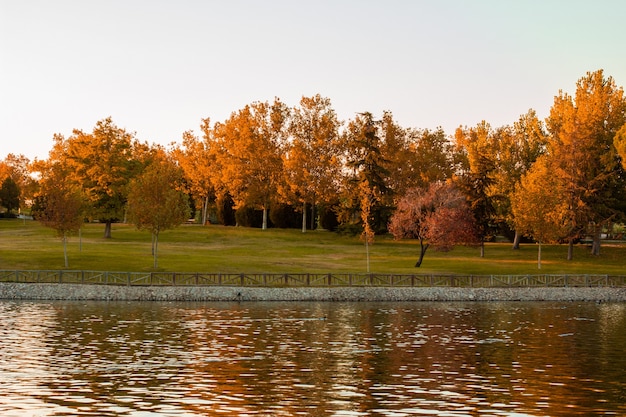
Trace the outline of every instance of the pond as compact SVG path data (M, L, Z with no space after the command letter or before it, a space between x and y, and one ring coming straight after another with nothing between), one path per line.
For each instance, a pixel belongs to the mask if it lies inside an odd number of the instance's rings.
M49 302L0 301L0 416L200 416L211 415L236 416L519 416L626 415L626 304L493 302L489 303L438 303L418 302L386 303L269 303Z

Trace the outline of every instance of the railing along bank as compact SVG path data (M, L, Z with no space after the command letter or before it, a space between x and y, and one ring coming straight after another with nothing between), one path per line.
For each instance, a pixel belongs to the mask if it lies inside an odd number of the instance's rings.
M626 287L626 275L607 275L585 274L551 275L546 274L528 275L463 275L429 274L350 274L316 273L281 274L271 273L240 274L228 273L142 272L83 271L69 270L0 270L0 282L35 283L62 283L140 286L156 285L173 286L206 286L285 287L335 287L346 286L350 287L371 286L414 287L469 287L474 288L489 287Z

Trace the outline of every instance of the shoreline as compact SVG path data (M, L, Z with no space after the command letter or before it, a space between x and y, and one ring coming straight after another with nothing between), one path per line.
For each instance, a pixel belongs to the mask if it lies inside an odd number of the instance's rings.
M449 287L254 287L228 286L137 286L84 284L18 283L2 282L0 286L0 300L27 300L40 301L50 300L133 301L239 301L244 302L267 301L349 301L367 302L388 301L584 301L607 302L626 302L626 287L491 287L471 288Z

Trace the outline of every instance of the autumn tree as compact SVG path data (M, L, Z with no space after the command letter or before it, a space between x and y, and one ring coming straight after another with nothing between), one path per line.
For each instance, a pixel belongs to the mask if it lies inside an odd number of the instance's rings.
M428 188L413 188L399 201L398 206L389 223L389 230L395 239L418 239L420 244L420 252L416 267L420 267L427 249L431 246L440 251L447 251L459 244L477 244L479 237L471 210L464 194L453 184L446 182L431 183Z
M9 177L16 185L19 191L18 201L17 206L13 207L13 209L19 209L24 203L32 200L36 191L36 182L31 175L31 161L23 155L17 155L9 153L4 160L0 161L0 179L4 180Z
M37 220L47 227L54 229L63 242L64 266L69 268L67 245L69 236L78 231L84 222L85 197L80 188L69 179L69 173L61 164L55 163L46 166L41 172L40 187L36 200L33 214Z
M283 197L288 201L296 201L302 205L302 232L306 232L307 222L307 202L311 207L311 229L314 229L315 213L315 207L318 202L330 202L335 195L341 168L338 157L339 150L338 137L339 121L329 99L321 97L319 94L312 97L302 97L300 105L294 108L289 126L290 140L283 154L284 161L285 183L281 189Z
M131 181L128 199L128 215L130 220L139 230L147 230L151 233L152 241L153 267L158 269L158 240L160 232L176 227L186 221L189 217L189 204L187 196L183 190L183 174L180 168L162 152L141 174Z
M74 130L72 135L66 139L60 135L55 135L55 142L49 156L50 161L62 163L68 167L68 174L73 182L81 187L89 202L88 216L99 221L105 224L104 238L110 238L112 222L123 220L129 181L140 171L142 163L135 156L138 147L142 152L146 150L136 140L133 133L129 133L115 125L110 117L97 122L91 133L86 133L80 130Z
M473 128L458 128L455 133L456 146L464 157L464 166L458 181L459 186L467 197L478 228L478 232L481 238L481 257L484 257L484 242L495 233L495 223L494 219L496 213L494 201L493 186L495 182L496 161L493 157L493 135L491 127L487 122L483 121Z
M557 179L550 171L545 157L541 157L532 168L521 177L511 201L512 211L515 228L525 235L533 238L538 243L538 269L541 269L541 251L543 243L555 242L567 235L570 226L563 220L567 219L562 215L567 209L567 199L562 188Z
M398 124L391 112L385 111L380 121L379 126L380 146L379 144L380 153L382 157L380 163L384 169L383 174L385 179L384 184L387 188L384 199L381 203L390 206L395 206L394 197L404 195L407 189L415 186L415 162L418 157L417 153L410 146L409 130L405 129Z
M625 201L624 193L626 177L615 144L615 139L626 120L626 103L622 88L618 88L611 77L605 78L602 69L584 76L577 83L575 97L563 92L556 96L547 121L548 130L552 136L548 149L549 163L551 170L566 191L567 209L564 214L571 227L567 237L569 242L568 259L573 258L573 244L575 239L583 235L588 226L592 227L593 244L592 253L599 254L601 229L609 222L624 215Z
M214 174L213 173L217 165L210 150L210 119L204 119L202 125L205 135L203 139L198 138L192 131L183 132L182 146L176 147L172 152L175 159L184 172L186 186L196 202L196 207L202 209L201 220L201 224L206 224L208 219L209 201L215 197L215 189L213 183Z
M363 230L361 234L361 239L365 242L366 254L366 270L368 274L370 271L370 245L374 242L375 232L371 226L372 222L371 214L374 203L378 200L379 196L375 194L376 189L371 187L370 186L367 180L362 181L359 185L361 212L361 220L363 224Z
M442 128L438 128L434 130L426 129L410 129L408 132L409 154L413 160L409 161L411 174L406 173L408 178L413 177L411 183L413 187L427 187L430 183L446 181L451 178L456 171L454 157L453 146Z
M272 201L277 198L277 190L283 174L282 155L287 134L286 132L289 110L278 98L271 105L267 102L255 102L232 114L226 122L215 126L217 156L221 164L221 185L227 189L238 209L248 206L259 208L263 211L263 229L267 229L269 208Z
M497 221L507 224L514 229L513 249L519 249L521 234L515 227L514 217L511 208L511 199L522 176L532 167L535 162L545 151L548 138L543 122L538 118L535 111L531 109L527 113L520 116L513 126L504 126L497 129L493 132L492 153L495 164L493 175L494 181L491 193L494 197L494 207Z
M356 221L360 222L361 195L360 184L367 182L371 194L379 196L376 203L372 204L371 213L373 220L372 228L376 231L385 230L387 219L385 215L385 207L381 204L385 199L389 191L388 182L388 171L386 167L387 162L381 150L382 144L379 131L380 121L375 120L370 112L360 114L353 120L349 122L342 139L343 145L346 171L343 182L341 216L343 222L348 223Z

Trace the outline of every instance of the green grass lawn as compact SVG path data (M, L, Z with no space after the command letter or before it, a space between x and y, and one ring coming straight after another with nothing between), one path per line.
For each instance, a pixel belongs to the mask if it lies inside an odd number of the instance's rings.
M162 232L159 241L159 271L242 273L366 273L366 253L364 243L357 237L348 237L325 231L310 231L304 234L297 230L275 229L266 230L217 226L184 225L176 229ZM573 261L566 261L567 246L563 245L543 245L542 270L537 270L537 245L525 244L515 252L508 243L487 244L483 259L478 248L457 247L452 251L444 253L429 249L421 268L414 267L419 248L416 241L395 241L391 238L378 236L370 249L370 270L374 273L415 274L443 273L484 275L497 274L563 274L572 273L626 275L626 245L603 245L600 257L592 256L587 245L576 245ZM136 230L132 225L114 224L112 239L103 239L104 226L100 224L85 224L80 237L72 236L68 246L70 269L79 270L124 271L152 271L152 259L149 233ZM63 250L61 241L53 231L33 221L11 220L2 219L0 223L0 270L63 269Z

